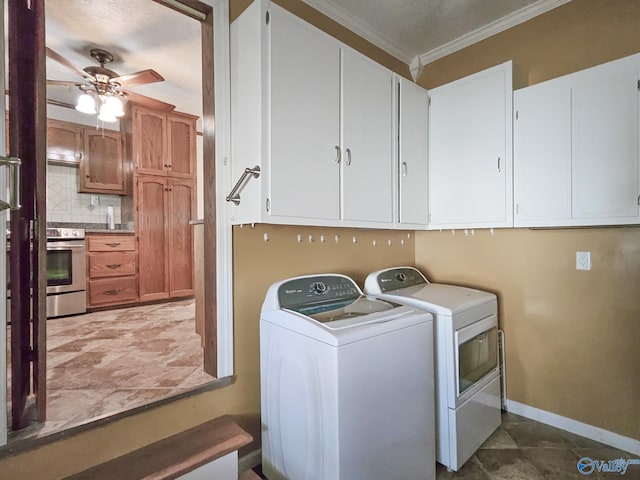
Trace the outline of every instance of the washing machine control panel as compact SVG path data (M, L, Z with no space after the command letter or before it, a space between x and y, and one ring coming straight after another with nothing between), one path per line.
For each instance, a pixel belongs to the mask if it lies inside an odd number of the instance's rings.
M281 308L289 308L294 309L299 306L313 304L317 302L326 302L336 300L346 300L359 298L362 294L358 286L349 279L345 277L332 275L320 275L316 276L293 278L279 286L278 295Z

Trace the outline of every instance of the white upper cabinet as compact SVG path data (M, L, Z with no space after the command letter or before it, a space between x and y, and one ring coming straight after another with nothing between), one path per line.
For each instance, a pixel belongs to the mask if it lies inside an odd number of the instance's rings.
M232 178L237 180L245 169L260 166L260 179L250 178L240 186L240 205L230 205L232 223L258 222L334 226L393 227L394 183L394 120L393 73L272 3L262 0L253 2L231 25Z
M351 221L362 221L381 222L391 224L393 220L393 130L393 74L358 53L345 49L343 53L343 128L342 157L343 181L342 191L343 207L343 219Z
M549 221L564 223L571 218L571 95L570 86L566 81L540 84L514 92L514 201L515 205L514 218L514 226L545 226Z
M640 189L638 143L638 87L640 64L640 55L635 55L526 88L515 92L514 142L515 226L573 226L631 224L639 222Z
M428 144L429 97L428 92L413 83L401 78L399 82L399 137L398 154L399 189L398 222L401 226L422 229L427 228L428 218Z
M270 175L271 180L269 194L271 208L270 212L272 216L304 217L315 219L338 219L340 214L340 166L338 162L340 143L340 49L338 44L327 40L325 35L309 27L291 15L272 6L270 27L271 35L271 95L270 124L271 128Z
M462 228L512 227L512 68L511 61L440 87L430 91L431 101L429 127L429 194L430 228Z

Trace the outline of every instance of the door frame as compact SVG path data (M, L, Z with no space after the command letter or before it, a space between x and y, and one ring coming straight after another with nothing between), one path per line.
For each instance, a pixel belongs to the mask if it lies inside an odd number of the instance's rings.
M7 306L6 302L7 280L6 275L0 274L0 447L6 445L8 436L7 407L7 354L7 338L6 334L7 328ZM6 95L2 94L0 98L0 140L0 155L6 156L7 152L6 137L6 118L4 112L6 112ZM6 252L6 214L0 212L0 252ZM5 90L5 52L6 46L3 39L0 55L0 86L3 93ZM5 39L5 0L0 0L0 38ZM7 256L3 253L0 257L0 272L6 272L6 264ZM0 192L6 191L6 175L0 175Z

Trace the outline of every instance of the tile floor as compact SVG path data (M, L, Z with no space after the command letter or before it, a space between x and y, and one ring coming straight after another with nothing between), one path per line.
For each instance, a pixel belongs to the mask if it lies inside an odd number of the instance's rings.
M640 479L640 465L630 465L624 476L619 473L604 473L595 471L588 475L580 474L577 469L578 460L586 456L594 460L635 459L640 457L591 440L514 414L503 412L502 425L496 431L458 472L448 472L446 468L437 463L436 480L462 479L467 480L556 480L575 479L594 480L622 478L627 479ZM254 471L264 478L258 465Z
M47 422L12 434L11 440L42 436L107 416L189 390L212 380L202 369L203 357L199 336L195 333L195 305L193 299L167 303L104 311L47 320Z

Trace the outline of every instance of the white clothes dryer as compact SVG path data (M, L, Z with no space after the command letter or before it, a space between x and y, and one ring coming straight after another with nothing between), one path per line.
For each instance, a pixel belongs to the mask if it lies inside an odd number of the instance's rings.
M433 363L433 317L422 310L364 296L353 280L337 273L292 278L276 283L269 288L262 309L260 323L260 363L262 426L262 470L269 480L374 480L435 479L435 437Z
M430 283L421 272L412 267L397 267L370 273L365 282L365 293L379 298L422 309L433 314L435 321L436 421L436 460L451 470L457 471L501 424L500 378L498 359L498 342L497 299L495 294L459 286Z

